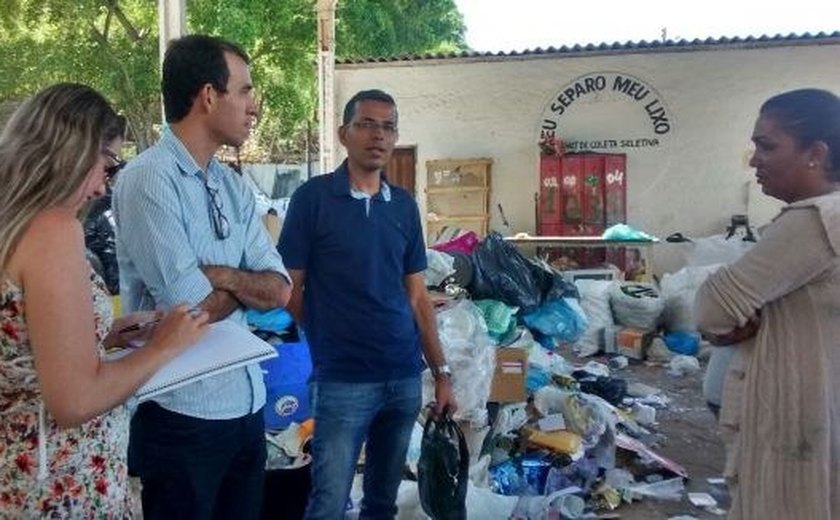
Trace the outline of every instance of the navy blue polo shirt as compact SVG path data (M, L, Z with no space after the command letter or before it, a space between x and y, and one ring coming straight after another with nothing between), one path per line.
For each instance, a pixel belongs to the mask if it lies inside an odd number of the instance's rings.
M404 285L404 276L426 270L426 255L418 209L415 201L404 189L390 185L382 178L383 188L371 198L362 198L351 193L346 161L335 172L312 178L296 190L290 201L278 247L286 268L305 270L304 305L304 327L313 358L313 377L316 381L371 382L416 376L423 370L419 333Z

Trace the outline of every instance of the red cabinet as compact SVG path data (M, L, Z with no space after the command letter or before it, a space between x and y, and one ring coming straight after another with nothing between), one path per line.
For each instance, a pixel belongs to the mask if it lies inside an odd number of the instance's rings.
M601 228L596 234L600 235L605 227L626 221L626 156L622 154L569 154L561 156L540 155L540 167L539 228L541 234L548 235L543 230L564 230L563 234L579 236Z
M604 230L613 224L626 222L626 156L622 154L604 154L587 153L558 156L540 155L540 190L537 227L539 235L550 236L601 236ZM604 262L605 254L603 250L574 251L572 257L582 265L589 265ZM623 268L623 252L616 249L606 255L615 264Z
M618 223L626 223L626 156L623 154L610 154L604 156L604 171L605 215L604 214L605 225L608 227Z
M560 234L561 215L563 211L561 204L561 188L560 157L556 156L540 155L540 193L538 207L538 234L551 236Z

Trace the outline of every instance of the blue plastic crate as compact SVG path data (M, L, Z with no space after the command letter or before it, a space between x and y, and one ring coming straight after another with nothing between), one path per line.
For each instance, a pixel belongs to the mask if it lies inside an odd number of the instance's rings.
M274 345L278 352L278 357L261 362L267 393L264 411L265 424L267 429L273 430L286 428L292 422L300 423L311 417L309 405L307 381L312 371L312 365L308 343L302 341L298 342L282 343Z

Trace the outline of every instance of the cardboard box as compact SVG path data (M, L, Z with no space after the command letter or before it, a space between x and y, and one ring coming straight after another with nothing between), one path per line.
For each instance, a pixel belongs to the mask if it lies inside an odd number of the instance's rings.
M492 380L489 401L501 403L522 402L527 399L526 382L528 363L528 351L521 348L498 348L496 352L496 365L494 375Z
M654 331L647 330L631 327L626 327L619 330L616 335L615 350L617 354L626 356L631 359L640 360L645 360L647 350L655 334Z

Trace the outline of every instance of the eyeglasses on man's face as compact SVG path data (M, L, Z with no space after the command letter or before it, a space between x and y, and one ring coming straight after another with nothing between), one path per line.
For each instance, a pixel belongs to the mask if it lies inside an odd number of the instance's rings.
M101 151L104 156L111 161L111 164L104 168L105 176L105 182L111 182L118 172L126 165L126 161L117 156L114 152L106 148Z
M388 121L380 123L372 120L355 121L351 123L353 127L359 130L372 133L380 130L387 135L394 135L398 130L395 123Z
M216 235L219 240L224 240L230 236L230 225L228 220L222 211L222 201L218 189L210 187L205 180L204 185L210 200L209 212L212 225Z

